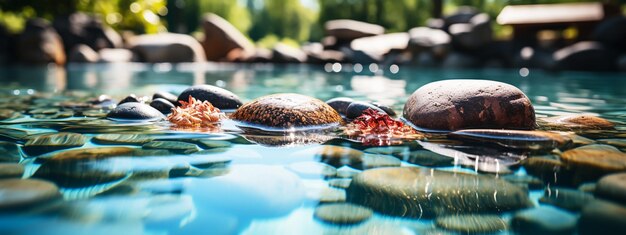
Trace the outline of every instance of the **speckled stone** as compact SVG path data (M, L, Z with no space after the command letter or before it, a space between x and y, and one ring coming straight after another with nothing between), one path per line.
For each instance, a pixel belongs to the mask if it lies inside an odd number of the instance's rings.
M0 211L3 212L23 210L25 208L33 207L41 204L47 202L60 198L61 195L57 186L47 181L32 179L5 179L0 181Z
M344 225L353 224L357 224L362 222L372 217L373 213L371 209L361 206L353 204L347 203L334 203L332 204L326 204L318 206L315 210L314 214L315 218L327 223Z
M347 191L347 201L358 204L367 206L379 212L392 215L415 217L430 217L438 215L447 214L481 212L499 212L525 208L532 205L525 191L519 187L505 181L489 176L458 173L411 167L400 167L396 168L379 168L365 171L355 176Z
M191 96L200 101L207 101L217 108L226 110L231 109L236 109L240 107L242 103L239 97L233 93L225 89L218 87L210 85L196 85L188 88L181 93L178 97L178 101L183 101L187 102L190 96ZM180 103L175 103L176 106L180 105Z
M358 101L354 101L356 102L353 102L347 107L346 112L346 117L349 119L354 119L362 115L363 111L368 110L366 109L371 109L380 113L386 113L384 110L370 103L366 102Z
M626 204L626 173L616 173L618 174L613 174L602 177L598 182L596 186L595 193L598 197L600 197L622 203L622 204Z
M504 231L508 229L508 225L503 219L496 215L488 215L470 214L465 215L453 215L438 217L434 222L440 227L449 230L461 232L469 234L482 233L489 233L501 231Z
M424 85L413 93L405 104L403 114L406 119L421 128L443 130L456 130L466 128L489 128L498 129L502 128L515 129L535 129L535 114L533 106L527 96L517 88L508 84L493 81L464 79L461 80L447 80L434 82Z
M579 114L581 115L574 115L558 116L546 118L541 119L540 123L542 127L549 129L562 130L610 130L614 129L614 124L607 120L603 118L589 115Z
M571 213L549 206L542 206L534 208L526 209L514 214L511 223L513 229L517 234L558 235L574 234L576 227L577 217Z
M327 104L334 109L341 115L346 116L348 106L355 101L351 98L345 97L336 97L338 98L333 98L326 101Z
M158 110L162 113L164 114L168 114L172 112L171 110L176 107L173 104L167 100L161 98L157 98L157 99L152 100L149 105L154 108Z
M616 149L614 151L612 146L604 147L604 145L589 145L566 151L561 155L561 160L567 167L568 171L572 173L572 183L575 185L585 182L596 180L605 175L613 173L626 171L626 154Z
M571 139L563 135L557 133L542 131L503 130L489 129L472 129L468 130L460 130L447 134L451 138L468 141L492 144L507 148L540 151L549 151L558 148L564 148L573 144Z
M276 94L272 95L264 96L245 104L232 114L232 118L236 120L252 124L275 128L305 127L310 126L333 125L342 123L343 121L340 115L331 107L325 103L315 98L297 94Z
M107 118L117 119L140 120L144 120L161 119L165 117L161 112L154 108L146 104L134 102L130 102L128 103L124 103L118 106L107 114Z

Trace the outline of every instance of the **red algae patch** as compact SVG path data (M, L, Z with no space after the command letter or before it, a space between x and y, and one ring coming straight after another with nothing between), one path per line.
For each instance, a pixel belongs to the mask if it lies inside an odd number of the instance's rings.
M366 109L360 117L358 117L348 124L344 130L344 132L348 137L356 139L365 145L378 146L384 146L396 144L400 144L404 140L421 139L423 136L407 125L400 121L394 119L384 113L378 112L372 109Z
M199 101L189 95L187 102L183 101L179 101L182 106L172 109L172 113L167 116L168 121L174 124L178 127L211 127L217 125L219 121L225 117L223 113L217 108L213 106L210 102L206 101Z

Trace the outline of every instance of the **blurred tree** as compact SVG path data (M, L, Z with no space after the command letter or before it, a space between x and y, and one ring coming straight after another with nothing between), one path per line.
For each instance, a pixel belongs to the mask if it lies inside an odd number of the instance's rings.
M280 38L289 38L299 42L309 41L312 31L315 31L314 24L317 19L317 13L311 9L304 7L299 0L264 0L262 6L254 10L254 23L249 34L253 40L259 40L265 36L272 34ZM249 5L254 6L255 1L249 1Z
M207 0L168 0L171 1L183 2L176 5L182 5L185 18L185 22L186 30L182 31L182 33L186 33L201 30L199 27L199 23L202 16L206 13L213 13L218 15L225 19L235 26L237 29L246 34L252 25L252 23L250 11L240 4L239 1Z

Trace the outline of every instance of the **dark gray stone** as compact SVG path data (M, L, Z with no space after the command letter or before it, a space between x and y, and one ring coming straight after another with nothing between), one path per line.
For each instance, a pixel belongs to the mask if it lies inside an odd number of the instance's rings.
M392 117L395 117L397 115L395 111L390 107L386 105L375 102L370 103L382 110L387 114Z
M549 235L553 234L558 235L562 235L573 234L576 228L576 224L577 220L576 216L568 212L549 206L541 206L534 208L528 209L517 212L513 217L511 223L513 230L520 234L526 234Z
M345 116L347 115L347 109L350 104L355 101L351 98L345 97L336 97L338 98L333 98L326 101L327 104L338 112L340 115Z
M172 93L161 91L154 93L152 97L153 100L160 98L164 99L168 101L172 104L177 104L178 102L178 97Z
M160 111L160 112L164 114L168 114L172 112L171 110L176 107L173 104L167 100L160 98L156 98L158 99L154 99L150 104L150 106Z
M66 56L61 38L54 29L43 19L36 18L28 21L22 34L18 37L16 50L19 62L30 64L40 64L55 63L59 65L65 64L66 60Z
M617 56L615 52L608 49L600 43L588 41L586 42L580 42L554 52L553 57L555 61L554 69L563 70L578 70L601 71L613 70L616 69L616 60Z
M184 90L178 97L178 101L183 101L187 102L189 99L189 95L200 101L208 101L214 106L220 109L236 109L240 107L242 103L238 96L231 92L222 88L210 85L195 85ZM174 105L180 105L179 103Z
M76 13L63 17L58 17L54 20L53 25L56 30L62 38L65 49L70 50L80 44L86 45L95 51L105 48L114 48L122 46L122 39L120 35L112 29L106 28L98 17L88 15L84 13Z
M608 46L618 49L622 51L626 50L626 16L616 16L605 20L598 25L595 29L592 35L592 38Z
M140 99L134 94L131 94L129 95L120 101L118 104L119 105L126 103L131 102L141 103Z
M354 119L362 115L363 112L368 109L371 109L380 113L386 113L385 111L368 102L356 101L357 102L353 102L347 107L346 112L346 117L349 119Z
M585 206L579 219L578 228L578 233L582 235L596 235L594 234L621 235L626 231L626 207L611 202L599 200L595 200Z
M134 102L128 102L130 103L125 103L118 106L107 114L107 118L119 119L140 120L157 119L161 119L165 117L163 114L156 109L146 104Z

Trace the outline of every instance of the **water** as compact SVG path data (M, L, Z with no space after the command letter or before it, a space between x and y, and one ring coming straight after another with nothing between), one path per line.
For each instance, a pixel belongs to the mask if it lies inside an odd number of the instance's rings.
M120 99L131 93L149 97L156 91L179 93L192 84L210 84L226 88L237 94L246 102L263 95L286 92L304 94L324 100L342 96L374 101L390 106L400 114L405 101L414 90L432 81L454 78L478 78L500 81L514 85L526 93L533 103L538 118L581 113L602 117L616 124L616 131L577 133L593 139L606 138L625 140L626 98L624 74L527 71L490 69L480 70L453 70L413 68L392 66L378 69L374 66L358 66L357 72L350 66L296 66L200 64L113 64L109 65L72 65L65 69L53 67L24 67L0 68L0 110L29 111L30 115L17 115L0 123L3 162L18 162L24 166L23 178L42 178L53 181L60 187L62 199L0 213L0 230L4 234L186 234L419 234L444 232L432 217L394 216L376 209L371 219L354 225L342 226L326 223L313 215L319 203L346 201L346 190L340 187L330 187L329 183L338 184L364 168L388 165L398 165L482 175L490 180L525 175L527 170L518 163L520 159L537 155L555 155L559 152L531 153L435 138L423 141L414 141L390 148L373 148L333 137L332 133L306 135L295 133L284 136L246 135L231 121L222 124L223 133L209 133L174 130L167 122L147 123L117 123L102 118L109 106L91 107L81 106L89 100L104 94ZM86 140L81 147L34 154L23 145L33 135L57 132L80 133ZM96 136L106 133L131 133L147 135L148 141L180 141L174 146L192 145L183 149L142 149L142 143L108 143L95 140ZM367 156L362 163L333 168L319 162L328 145L340 145L346 156L351 151ZM408 152L434 153L462 156L472 160L474 156L492 156L488 162L473 162L466 166L458 162L441 164L412 160ZM75 149L95 149L101 149L100 156L81 160L49 161L54 155ZM537 187L526 186L533 205L538 206L544 190L558 192L558 187L578 188L572 185L554 185L553 179L545 179L544 185ZM493 213L509 224L515 212L503 211ZM504 168L511 166L510 172L488 173L495 166ZM510 234L513 230L500 230L496 234ZM286 146L271 146L278 141ZM566 212L578 217L580 212Z

